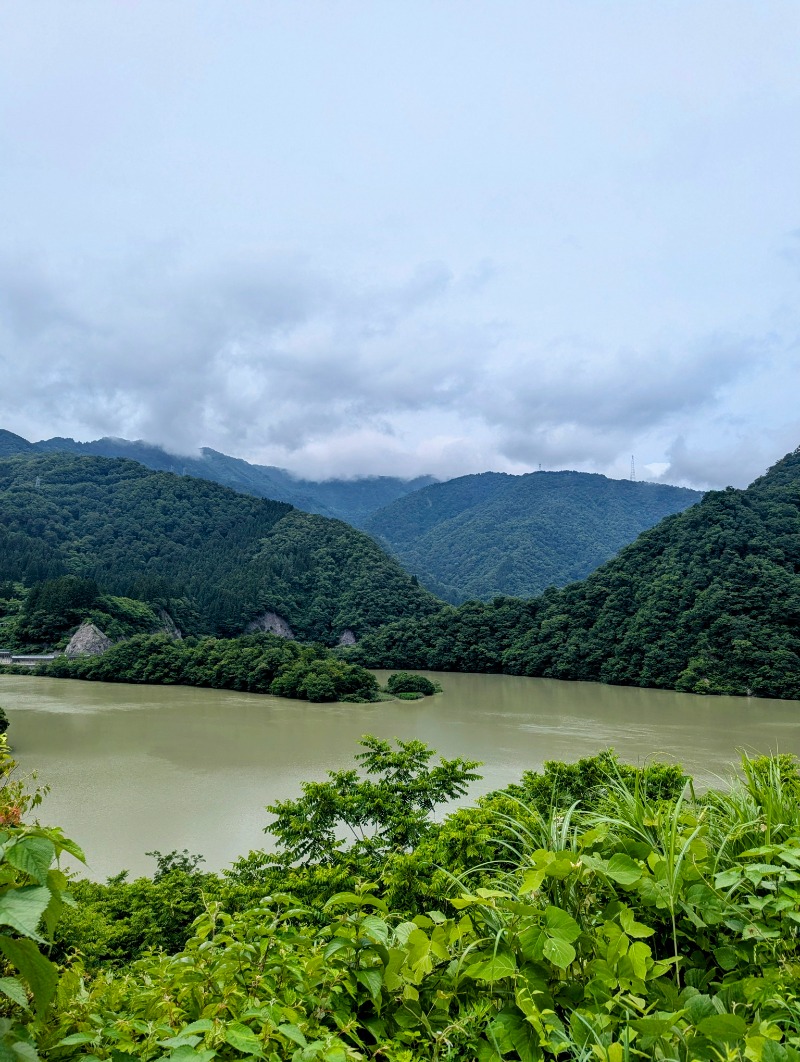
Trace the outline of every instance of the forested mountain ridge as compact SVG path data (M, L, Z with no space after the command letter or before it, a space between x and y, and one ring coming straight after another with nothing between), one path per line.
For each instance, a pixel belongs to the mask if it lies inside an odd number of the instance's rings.
M447 608L417 624L393 623L358 646L352 657L367 666L486 671L704 692L800 698L800 447L744 490L710 491L697 505L661 521L586 579L527 602L508 598Z
M426 476L408 481L384 476L318 482L298 479L279 468L255 465L204 447L196 457L173 454L145 442L106 438L84 443L68 438L53 438L34 443L0 429L0 456L56 452L136 460L150 469L209 480L240 492L289 503L304 511L340 519L365 530L437 596L455 603L471 598L489 599L498 594L533 596L551 585L561 586L586 575L662 517L696 502L701 493L667 485L611 480L596 474L563 471L516 475L488 472L439 483Z
M360 527L371 513L402 495L434 482L429 475L408 480L384 476L362 477L354 479L318 481L300 479L277 467L257 465L203 447L197 456L174 454L145 442L106 437L86 443L67 438L57 437L33 443L13 433L0 429L0 456L27 453L62 452L78 455L128 459L137 461L152 470L192 476L216 482L240 492L289 503L301 510L343 520Z
M543 592L548 586L561 586L586 576L663 517L682 510L700 500L701 492L667 485L608 479L601 475L569 471L514 474L488 472L437 483L401 497L369 518L363 526L431 590L454 603L475 598L487 600L501 593L527 598Z
M210 481L150 471L134 461L62 454L29 454L0 458L0 579L32 583L66 574L92 579L107 592L168 605L182 627L191 633L236 634L265 611L273 611L286 620L298 637L333 645L347 628L359 635L390 619L427 615L439 604L368 536L339 521L299 512L287 504L237 493Z

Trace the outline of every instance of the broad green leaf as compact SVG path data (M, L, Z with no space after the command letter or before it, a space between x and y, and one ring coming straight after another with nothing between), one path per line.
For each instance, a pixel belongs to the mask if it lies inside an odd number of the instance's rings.
M724 946L714 950L714 955L719 966L724 970L729 971L735 969L738 963L738 957L734 949L728 946Z
M641 938L648 937L654 934L655 930L642 923L635 921L633 913L629 908L625 907L620 910L619 915L620 924L627 935L633 938Z
M227 1026L225 1030L225 1040L230 1046L244 1054L251 1054L263 1058L263 1046L259 1037L248 1027L240 1023L235 1022ZM282 1032L285 1027L281 1027Z
M25 1010L30 1010L26 991L23 985L17 978L9 977L0 978L0 991L6 996Z
M14 1058L22 1061L20 1062L40 1062L40 1057L33 1045L22 1041L17 1041L11 1045L11 1052Z
M569 943L560 938L548 938L545 942L543 948L543 953L546 958L556 966L564 970L575 960L576 952L571 943Z
M737 868L732 868L715 875L714 882L716 888L721 889L726 889L738 883L741 879L742 875L742 871Z
M195 1050L192 1046L184 1045L178 1047L167 1055L161 1056L161 1062L209 1062L218 1057L216 1051L209 1049Z
M50 960L43 956L34 942L26 939L17 939L2 935L0 939L0 949L7 959L19 972L28 984L33 995L36 1010L39 1015L43 1014L53 996L58 980L58 969Z
M533 923L526 926L519 934L519 943L524 957L536 961L540 960L543 956L543 947L547 936L544 927L537 923Z
M68 1046L80 1046L86 1044L91 1043L95 1040L95 1036L87 1033L74 1033L65 1037L56 1044L55 1047Z
M570 943L577 939L581 932L580 926L568 913L554 906L548 906L545 911L545 927L548 935L565 942Z
M761 1051L761 1062L788 1062L788 1053L786 1047L770 1038L764 1040ZM748 1038L748 1047L750 1042Z
M361 970L357 973L357 981L366 987L370 994L373 1000L377 998L381 990L383 979L381 970L377 968Z
M389 939L389 929L386 923L382 918L372 915L368 915L363 918L359 925L360 932L381 944L387 944Z
M513 954L507 951L499 951L486 960L474 964L468 968L466 972L468 976L491 983L506 977L511 976L516 972L516 962Z
M729 1041L735 1041L743 1038L747 1027L745 1022L739 1015L731 1014L717 1014L702 1019L697 1026L698 1031L711 1038Z
M484 1040L479 1043L477 1053L478 1062L502 1062L502 1058L491 1044Z
M195 1021L186 1026L180 1031L179 1035L184 1035L196 1033L203 1033L213 1030L214 1024L212 1020L206 1018Z
M323 954L326 959L330 957L343 948L353 949L355 946L354 941L348 938L337 936L330 941L324 950Z
M50 828L49 832L55 843L61 851L65 851L79 861L85 864L86 860L85 854L78 844L70 839L63 836L60 828Z
M706 1018L711 1016L715 1016L719 1013L712 998L705 994L697 993L690 995L686 991L685 1010L691 1022L697 1025Z
M651 958L651 951L649 947L641 941L637 941L632 944L627 953L627 957L631 964L633 970L634 976L641 980L645 980L647 976L647 960Z
M39 836L29 835L22 837L14 844L7 847L5 851L5 858L8 863L29 875L42 885L47 884L47 877L50 866L55 858L55 846L48 838Z
M643 873L642 868L628 856L622 853L616 853L609 859L605 872L608 877L622 885L631 885L639 881Z
M658 1014L639 1019L635 1019L630 1022L632 1028L646 1036L650 1036L657 1037L669 1032L675 1023L681 1016L682 1012L673 1012L675 1013Z
M171 1048L176 1048L186 1046L193 1048L201 1042L202 1036L182 1033L177 1035L158 1041L160 1046Z
M344 1046L340 1044L334 1044L326 1049L322 1057L323 1062L347 1062L347 1052Z
M545 869L545 876L559 880L563 880L573 873L577 868L568 857L564 859L558 859L548 864Z
M288 1038L303 1048L308 1044L305 1036L302 1032L296 1025L287 1023L279 1026L278 1031Z
M51 899L50 890L42 886L26 886L10 890L0 895L0 925L8 925L25 936L43 943L43 939L38 932L38 927L43 914Z

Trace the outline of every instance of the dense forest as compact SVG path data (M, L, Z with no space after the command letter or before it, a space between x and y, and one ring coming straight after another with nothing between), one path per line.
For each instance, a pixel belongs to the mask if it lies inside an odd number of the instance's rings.
M273 851L248 853L221 874L203 872L198 854L156 851L154 877L129 881L124 871L102 884L67 878L56 863L62 853L80 863L83 852L59 830L27 823L35 802L11 776L15 763L1 741L0 880L0 1058L19 1061L84 1059L88 1062L211 1062L215 1059L276 1062L507 1062L674 1060L678 1062L797 1062L800 1057L800 928L796 914L800 861L800 778L793 758L748 759L729 789L698 794L676 766L626 767L609 752L572 764L551 763L437 822L432 813L474 781L478 764L458 759L438 761L421 741L391 743L367 736L353 769L338 771L268 808Z
M665 516L682 511L702 498L700 492L666 485L609 479L601 475L564 471L514 475L490 473L460 477L407 494L373 515L364 525L405 567L441 598L456 604L468 599L488 600L498 595L532 597L552 586L561 586L584 577Z
M57 437L33 443L0 428L0 456L10 456L15 454L61 452L76 455L135 460L151 470L187 475L215 482L240 492L288 503L304 511L343 520L359 527L374 512L401 496L433 482L432 477L424 476L409 480L383 476L374 476L343 480L312 481L299 478L278 467L256 465L203 447L196 456L173 454L149 443L118 438L104 438L88 442L77 442L70 438Z
M800 449L786 456L746 490L712 491L698 504L650 529L587 579L529 601L504 598L449 607L416 623L392 623L353 648L351 659L368 666L426 668L441 670L500 671L521 675L595 681L697 692L800 698Z
M454 604L473 598L488 600L499 594L532 597L551 585L560 586L584 577L661 518L699 501L700 492L666 485L610 480L603 476L576 472L545 472L519 476L489 472L437 483L429 476L406 481L388 476L318 482L299 479L278 468L254 465L204 447L196 457L171 454L146 442L107 438L84 443L68 438L53 438L34 443L0 429L0 456L62 452L76 456L132 459L153 470L181 474L219 483L240 492L289 503L302 511L338 518L367 531L432 593Z
M101 654L70 659L60 655L52 662L38 666L35 673L42 675L103 681L170 685L174 684L232 690L320 702L377 700L379 686L373 674L360 666L345 662L321 645L305 645L267 633L252 634L233 639L193 638L180 641L163 634L136 634L113 645Z
M150 471L129 460L46 454L0 458L0 581L17 581L27 585L68 575L94 581L107 594L140 600L168 611L185 634L237 634L266 611L280 615L299 638L334 645L346 629L358 636L392 618L427 615L438 603L369 537L341 522L303 513L284 503L249 497L204 480Z

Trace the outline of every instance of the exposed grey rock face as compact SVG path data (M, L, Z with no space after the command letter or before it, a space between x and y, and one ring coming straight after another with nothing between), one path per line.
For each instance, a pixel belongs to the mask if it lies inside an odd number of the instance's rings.
M158 616L161 623L161 627L159 633L164 633L170 637L177 640L181 640L183 636L181 632L168 612L163 609L157 609Z
M341 646L355 645L357 640L353 631L348 628L343 631L339 638L338 643Z
M70 658L97 655L102 654L114 643L92 623L84 622L73 635L65 651L65 655Z
M274 612L267 611L247 625L245 629L245 633L253 633L259 631L269 632L286 639L294 639L295 635L287 621Z

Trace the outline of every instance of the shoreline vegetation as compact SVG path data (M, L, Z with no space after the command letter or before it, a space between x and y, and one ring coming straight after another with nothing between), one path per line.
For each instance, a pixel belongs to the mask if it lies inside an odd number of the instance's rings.
M745 490L711 491L693 507L661 521L586 579L527 600L499 596L489 603L473 601L414 620L393 622L365 635L348 653L347 659L374 668L447 671L491 672L711 694L800 699L800 447L782 459Z
M322 645L305 645L267 633L258 633L233 639L207 638L177 640L165 634L140 634L119 642L97 655L69 658L63 655L32 667L2 666L0 670L43 677L154 685L180 685L270 695L319 703L332 702L368 703L393 698L414 700L440 692L440 687L424 676L401 672L390 675L383 690L370 670L346 661Z
M128 681L207 685L323 701L373 698L366 669L499 673L700 693L787 699L800 697L800 447L744 490L711 491L687 510L664 519L584 580L528 600L508 597L444 607L365 536L342 524L236 494L210 483L146 471L130 462L56 456L0 460L0 490L7 513L0 534L0 640L25 652L66 645L70 631L88 619L117 644L92 663L57 661L42 674ZM262 650L243 629L278 629L294 641ZM189 635L182 650L169 640L180 633Z
M474 761L440 759L420 741L390 743L367 736L352 768L302 786L300 796L269 806L274 852L250 852L221 874L204 873L198 855L154 852L154 877L129 881L124 871L102 884L65 876L57 867L60 851L82 860L81 850L58 830L26 822L42 799L13 778L14 760L2 742L0 881L0 1056L8 1059L167 1062L264 1059L268 1062L623 1062L644 1059L709 1062L797 1062L800 1057L800 777L794 757L748 758L728 788L698 793L677 764L624 765L609 750L571 764L553 763L436 821L432 813L477 777Z

